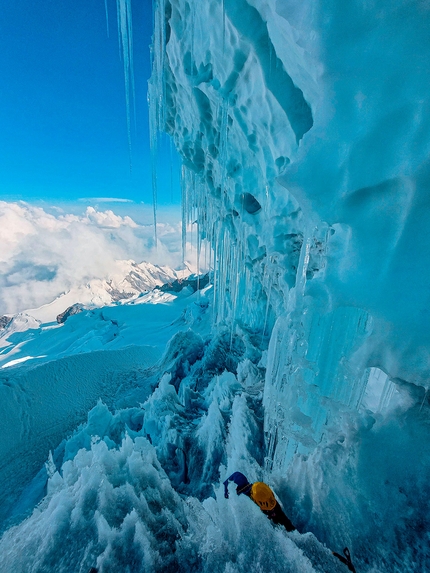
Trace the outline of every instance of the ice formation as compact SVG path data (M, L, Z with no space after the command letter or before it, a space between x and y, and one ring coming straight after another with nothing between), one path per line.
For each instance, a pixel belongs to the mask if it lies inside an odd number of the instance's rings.
M135 114L131 115L134 109L135 97L134 75L133 54L132 16L131 9L131 0L117 0L117 13L118 35L120 42L120 55L123 61L125 89L127 129L130 159L131 164L131 128L132 118ZM108 27L108 12L106 7L106 18Z
M107 0L105 0L105 8L106 24L106 28L107 36L109 39L109 14Z
M7 430L0 438L4 466L0 467L2 523L10 526L0 539L0 571L86 571L95 566L101 571L156 572L197 572L252 571L312 573L319 570L342 573L343 567L311 533L286 535L282 530L276 529L250 500L234 496L225 501L218 477L239 466L253 479L260 476L263 450L261 405L263 367L254 365L262 353L245 337L231 352L229 331L210 336L210 288L199 294L186 289L173 300L135 302L102 309L104 322L116 323L116 337L103 331L93 312L71 316L56 333L49 329L20 340L28 352L43 351L50 354L42 366L11 366L2 380L2 419L7 419ZM110 407L99 401L85 417L82 412L99 395ZM92 348L78 349L86 342L99 347L98 353ZM156 352L165 351L158 363ZM142 347L144 340L152 347Z
M429 558L427 482L429 457L422 446L428 438L428 381L430 372L429 299L428 185L430 181L427 76L430 52L429 5L422 2L310 2L259 0L190 1L157 0L154 45L161 48L152 81L157 97L151 100L153 124L170 134L183 158L184 220L197 219L201 237L211 241L214 252L214 327L229 329L231 343L246 334L260 338L260 349L268 343L264 391L265 473L288 489L304 525L328 543L349 541L366 561L390 548L392 561L418 571ZM403 443L389 453L390 447L382 445L389 434L395 443L401 434Z
M118 315L115 342L94 317L96 336L85 336L83 313L70 317L61 331L49 331L20 349L18 337L15 358L38 357L44 364L12 364L1 382L25 412L25 375L49 367L45 339L55 359L54 334L75 332L61 348L75 361L90 340L102 352L131 344L154 347L163 356L107 407L99 401L73 433L64 430L38 474L24 486L24 469L14 466L22 481L22 493L3 520L9 527L0 541L0 571L84 571L92 565L106 571L334 572L346 570L329 552L349 545L358 572L420 572L430 569L429 479L430 475L428 378L430 367L428 287L430 260L427 225L428 154L430 141L427 76L430 48L428 2L417 0L334 1L257 0L154 0L153 75L149 86L152 143L156 147L159 130L170 134L183 159L183 232L196 221L199 248L204 240L212 245L213 285L184 299L163 301L165 326L146 323L137 339L125 319L126 305L105 312ZM221 483L235 469L270 484L299 532L288 535L275 527L243 496L223 499ZM134 366L125 356L119 378L129 379Z

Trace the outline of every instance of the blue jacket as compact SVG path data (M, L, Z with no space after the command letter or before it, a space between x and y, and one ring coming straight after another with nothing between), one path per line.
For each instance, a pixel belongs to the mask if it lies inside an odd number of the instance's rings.
M240 472L234 472L230 477L226 479L223 483L225 490L225 497L228 498L228 485L229 481L233 481L237 486L236 491L238 495L245 493L246 495L250 495L252 484L248 480L245 475Z

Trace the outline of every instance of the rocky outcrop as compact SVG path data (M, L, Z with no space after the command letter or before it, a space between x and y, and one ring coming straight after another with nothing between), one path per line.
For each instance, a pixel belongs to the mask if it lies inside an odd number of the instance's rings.
M1 316L0 319L0 330L3 329L7 328L7 326L11 323L12 319L12 317L6 316Z
M178 279L155 288L163 292L173 292L177 293L182 291L186 287L190 287L195 292L204 288L209 284L209 273L204 275L200 275L198 276L194 275L186 279Z
M58 324L62 324L66 322L67 319L71 316L79 313L83 311L84 309L82 305L78 303L69 307L62 313L58 315L56 319Z

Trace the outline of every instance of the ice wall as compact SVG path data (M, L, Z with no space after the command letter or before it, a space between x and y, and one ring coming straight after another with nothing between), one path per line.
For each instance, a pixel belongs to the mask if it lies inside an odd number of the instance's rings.
M149 90L153 126L170 134L184 161L183 190L184 220L197 219L200 235L213 244L215 326L229 327L232 340L245 331L260 338L261 347L268 345L264 396L266 452L265 469L275 479L290 478L290 493L310 503L304 523L318 528L322 538L342 529L333 518L324 531L320 520L330 507L337 507L346 525L363 522L371 506L383 513L378 525L381 532L390 522L388 508L403 485L392 486L384 468L371 480L364 479L363 467L373 462L372 447L379 448L381 435L391 423L393 440L400 427L405 427L405 448L401 448L402 462L413 468L413 490L418 492L429 469L427 458L417 467L413 459L413 435L421 445L429 438L425 420L428 413L427 389L430 370L428 205L430 122L427 72L430 53L429 2L402 0L351 1L237 0L155 0L156 20L154 44L157 54ZM361 505L338 503L341 496L364 496ZM339 481L324 485L324 471ZM374 501L383 488L386 506ZM363 438L374 446L362 448ZM393 450L388 467L398 455Z

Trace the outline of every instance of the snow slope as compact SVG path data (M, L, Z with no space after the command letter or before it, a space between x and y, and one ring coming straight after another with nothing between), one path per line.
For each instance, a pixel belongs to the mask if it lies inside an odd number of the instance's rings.
M23 487L39 469L47 458L49 450L55 447L86 418L87 413L100 399L113 408L127 402L127 397L131 392L133 403L144 400L150 389L150 382L155 383L153 368L162 355L169 339L180 329L185 328L195 313L198 317L196 329L204 332L209 326L199 318L204 309L199 302L203 295L193 295L191 290L185 289L175 296L157 291L142 297L137 301L126 304L85 311L68 319L64 324L55 328L43 326L15 334L9 338L8 354L1 354L3 365L0 371L0 417L1 421L0 456L0 477L5 487L1 493L0 520L4 523ZM182 316L189 305L188 317Z

